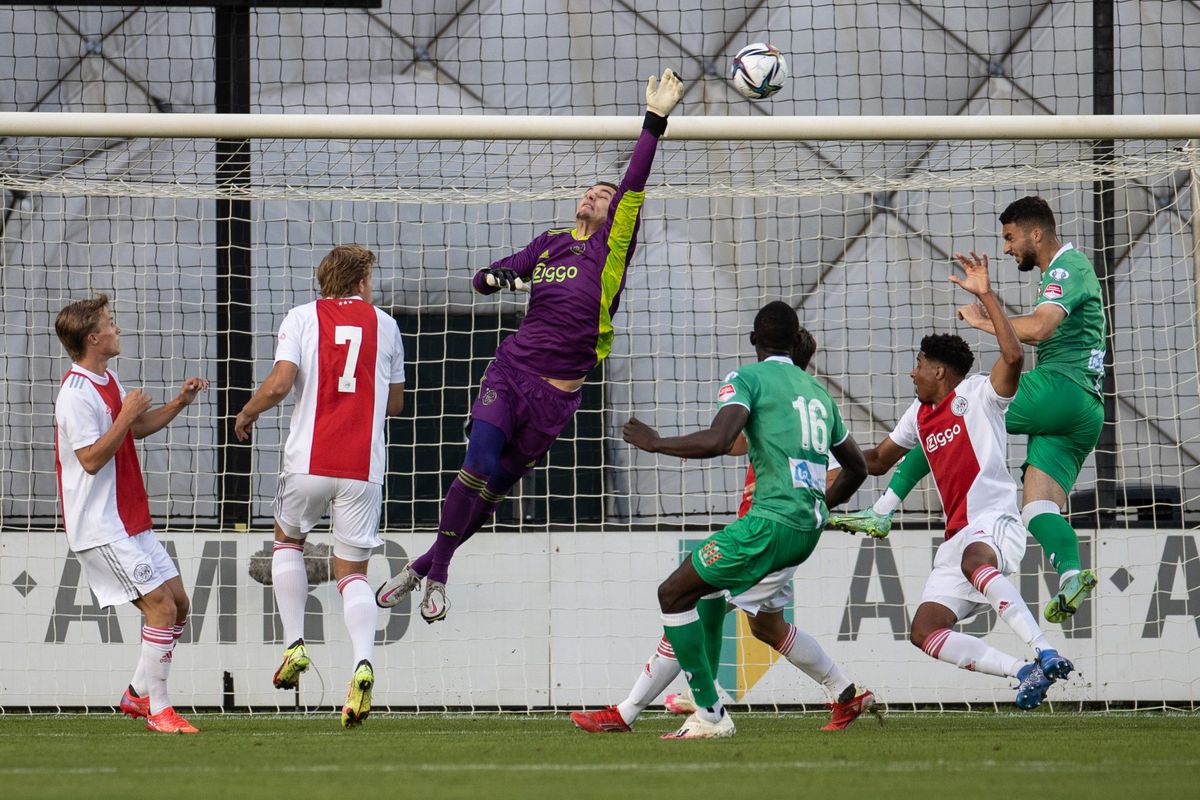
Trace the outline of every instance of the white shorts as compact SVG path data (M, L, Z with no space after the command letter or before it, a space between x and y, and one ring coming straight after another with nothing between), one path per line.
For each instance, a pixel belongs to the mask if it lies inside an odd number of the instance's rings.
M89 586L101 607L106 608L133 601L151 592L180 573L153 532L149 531L76 553Z
M780 612L791 604L793 596L792 580L798 566L792 566L770 573L748 590L730 598L729 603L753 616L761 612Z
M328 512L335 544L335 555L350 560L364 560L371 550L384 544L379 535L382 501L382 485L366 481L305 474L293 474L283 473L280 478L274 505L274 517L287 537L303 540ZM353 549L339 551L338 542Z
M969 524L938 547L934 560L933 569L925 585L921 601L937 603L951 609L960 621L991 608L986 597L975 588L963 573L961 565L964 552L969 545L979 542L987 544L996 554L999 571L1007 577L1018 570L1026 548L1027 531L1018 517L1003 514L990 525L980 526Z

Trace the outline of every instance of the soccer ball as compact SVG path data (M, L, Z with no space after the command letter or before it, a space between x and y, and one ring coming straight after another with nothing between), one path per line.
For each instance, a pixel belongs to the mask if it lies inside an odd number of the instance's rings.
M767 43L753 43L741 49L733 58L730 77L735 89L744 97L751 100L760 100L771 96L782 89L787 76L787 67L785 59L779 49Z

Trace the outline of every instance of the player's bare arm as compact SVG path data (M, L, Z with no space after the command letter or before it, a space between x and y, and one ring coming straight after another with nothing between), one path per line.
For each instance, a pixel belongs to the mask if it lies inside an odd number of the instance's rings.
M150 408L151 402L149 397L143 390L135 389L127 393L123 401L121 410L108 430L98 439L89 446L78 448L75 453L83 469L90 475L95 475L111 460L138 418Z
M994 389L1002 398L1015 396L1023 363L1023 348L1014 328L1004 311L990 284L987 255L980 257L973 250L968 257L960 253L955 254L965 273L965 277L949 276L949 280L977 297L993 326L1002 353L993 366L990 378Z
M1063 308L1053 303L1041 303L1032 314L1009 318L1012 325L1020 341L1027 344L1036 344L1050 338L1067 315ZM957 310L959 318L968 323L972 327L995 336L995 327L986 310L980 302L961 305Z
M286 398L294 386L299 370L298 365L289 361L283 360L276 362L271 372L248 403L244 406L235 419L234 428L235 435L239 441L245 441L249 439L252 426L263 412L276 406Z
M172 421L188 406L194 402L199 393L208 391L209 381L198 377L190 377L184 381L178 395L172 400L160 407L146 411L136 419L132 427L132 432L135 438L140 439L158 432Z
M826 503L829 508L839 506L851 498L868 475L867 465L864 453L852 436L847 436L841 443L833 446L831 450L841 466L832 481L827 484L826 494Z
M400 383L396 384L390 384L387 402L386 411L387 416L397 416L403 411L404 405L404 390L405 384Z
M623 427L623 440L646 452L656 452L683 458L708 458L727 454L749 418L749 410L739 405L730 405L720 409L709 428L679 437L660 437L654 429L633 417Z
M868 474L874 476L885 475L909 452L909 448L903 448L888 436L883 439L876 447L862 451L866 462Z

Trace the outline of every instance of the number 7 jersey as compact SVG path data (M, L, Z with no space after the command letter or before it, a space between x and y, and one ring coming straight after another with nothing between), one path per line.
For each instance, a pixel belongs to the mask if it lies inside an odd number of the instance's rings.
M283 460L284 473L309 474L382 483L386 467L384 423L390 386L405 383L403 346L396 321L374 305L357 297L318 300L289 310L279 330L275 361L288 361L300 367L294 387L295 403Z
M756 478L754 498L747 516L765 517L793 528L812 530L822 527L828 515L824 494L830 447L842 443L849 434L827 390L813 377L782 356L772 356L763 361L748 365L729 375L718 390L719 406L742 405L751 413L744 429L749 448L749 456Z

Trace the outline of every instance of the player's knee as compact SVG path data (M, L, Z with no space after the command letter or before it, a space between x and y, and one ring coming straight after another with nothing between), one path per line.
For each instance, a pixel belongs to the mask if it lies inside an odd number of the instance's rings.
M677 613L682 609L678 608L680 597L670 578L660 584L657 591L657 595L660 609L663 613Z
M186 620L190 611L190 600L185 593L173 597L174 602L176 619L177 623L181 623Z
M142 606L148 620L152 620L161 625L173 624L176 618L177 605L174 597L168 588L164 585L142 598Z
M760 641L772 647L780 643L786 634L786 625L782 613L761 611L753 616L748 616L749 625L752 635Z
M930 632L922 626L918 626L914 624L910 629L909 642L919 649L923 648L925 642Z

